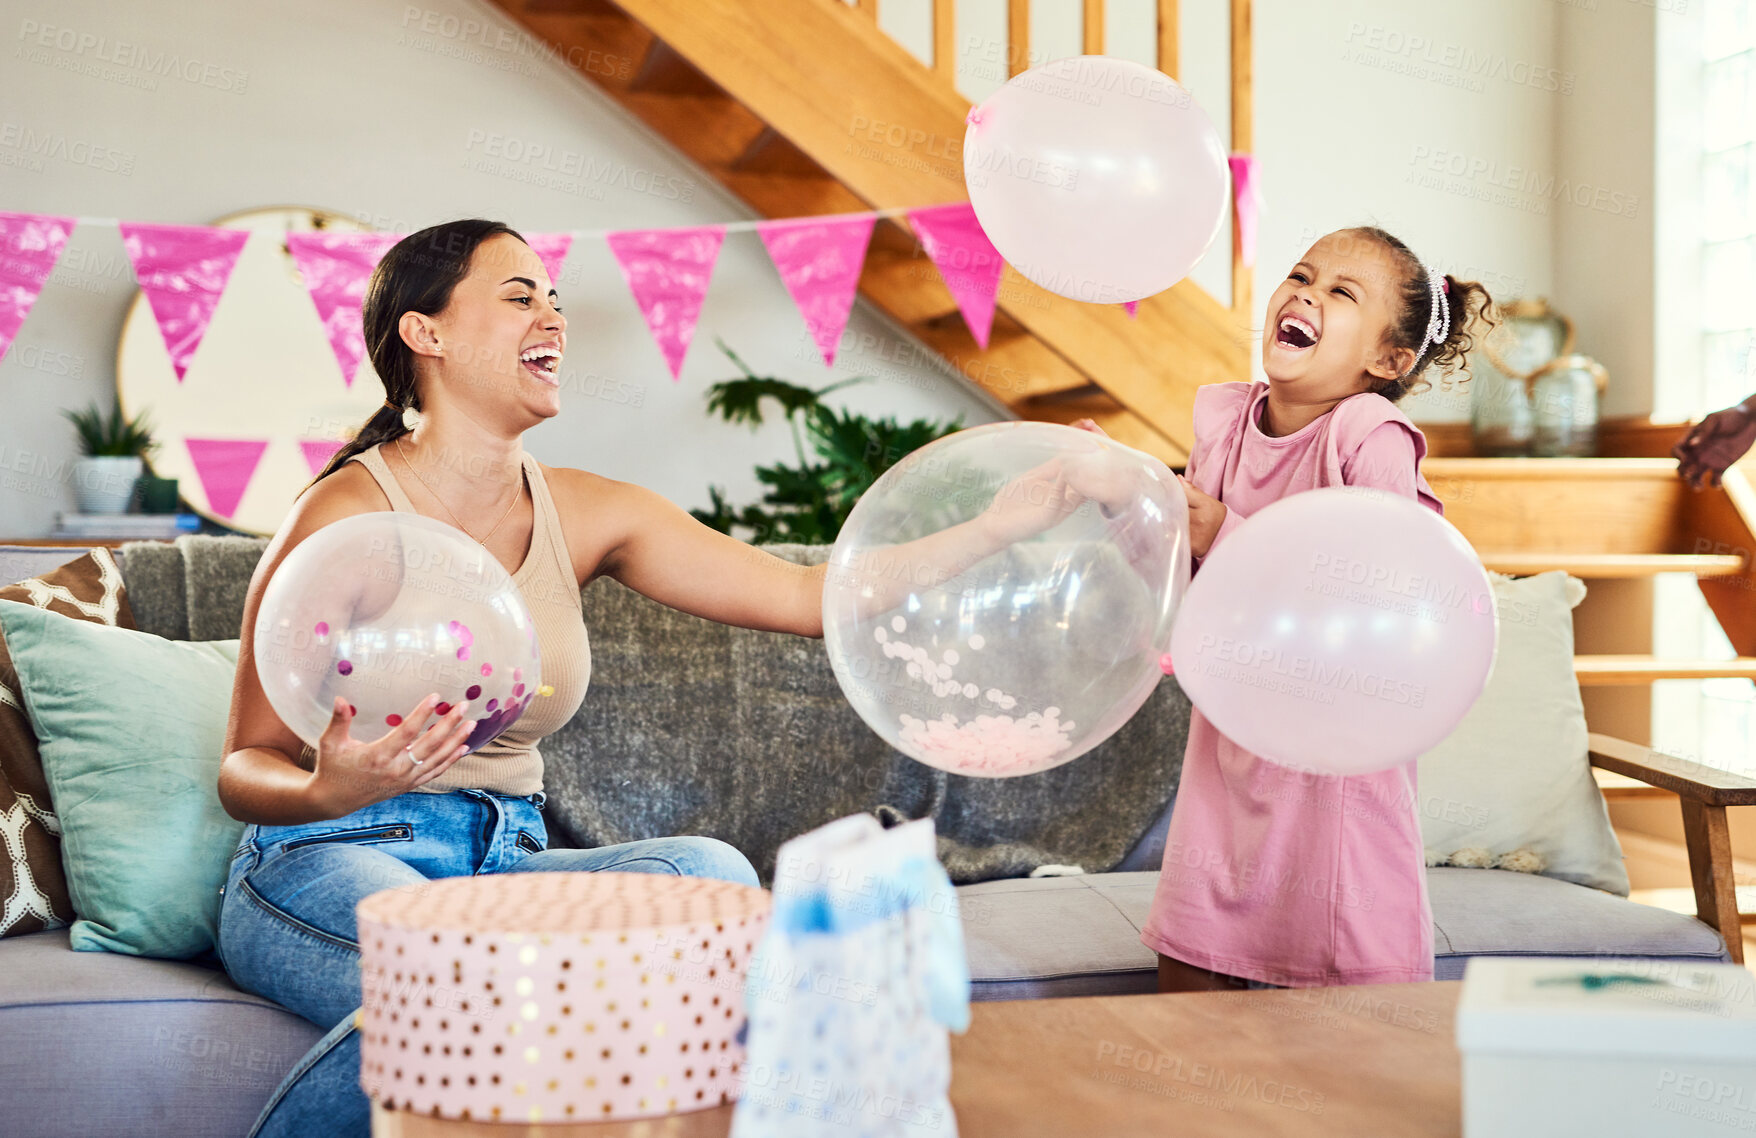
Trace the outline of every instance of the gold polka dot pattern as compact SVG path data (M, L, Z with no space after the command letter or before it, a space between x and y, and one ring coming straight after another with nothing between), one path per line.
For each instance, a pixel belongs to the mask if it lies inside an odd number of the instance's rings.
M534 872L440 879L370 895L356 906L362 973L362 1087L385 1106L443 1118L547 1121L631 1119L704 1108L736 1100L743 1083L744 986L750 957L768 924L771 898L761 889L715 880L654 874Z

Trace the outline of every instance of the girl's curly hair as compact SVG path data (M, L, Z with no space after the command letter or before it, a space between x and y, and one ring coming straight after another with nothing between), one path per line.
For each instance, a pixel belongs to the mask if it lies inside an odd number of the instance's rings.
M1448 335L1437 345L1424 342L1433 304L1425 267L1404 242L1377 226L1361 226L1348 231L1374 241L1387 250L1399 272L1398 291L1400 306L1386 337L1390 347L1416 351L1415 363L1405 375L1382 384L1374 390L1395 403L1408 393L1424 391L1431 386L1423 373L1434 367L1440 375L1449 375L1462 367L1479 334L1483 334L1499 321L1491 297L1480 282L1464 281L1445 275L1451 320Z

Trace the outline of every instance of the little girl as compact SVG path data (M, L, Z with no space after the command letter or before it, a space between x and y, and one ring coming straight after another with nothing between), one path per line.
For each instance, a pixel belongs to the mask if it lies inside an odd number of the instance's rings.
M1185 760L1159 881L1142 940L1159 954L1160 991L1270 985L1295 987L1429 980L1433 977L1432 931L1415 794L1415 763L1364 776L1319 776L1267 762L1226 739L1198 710L1192 713ZM1420 431L1393 405L1431 369L1453 371L1473 344L1468 327L1485 313L1491 300L1479 284L1454 280L1424 267L1404 243L1377 227L1333 232L1312 246L1270 298L1261 356L1268 383L1223 383L1200 388L1194 403L1195 443L1183 482L1190 507L1191 547L1197 563L1251 514L1283 496L1332 485L1368 486L1404 495L1443 513L1418 468L1427 447Z

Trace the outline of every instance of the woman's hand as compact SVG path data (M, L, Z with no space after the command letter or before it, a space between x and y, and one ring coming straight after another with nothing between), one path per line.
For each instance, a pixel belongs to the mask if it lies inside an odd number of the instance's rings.
M1679 476L1699 490L1704 484L1718 486L1723 472L1746 453L1756 441L1756 415L1744 403L1709 414L1673 448L1672 455L1679 460Z
M406 715L401 723L376 740L364 742L350 736L354 713L345 699L336 697L331 722L320 737L312 783L313 795L337 818L376 802L413 790L442 774L461 757L474 722L465 718L469 701L460 702L424 732L419 727L439 700L431 694Z
M1221 502L1200 490L1184 476L1178 475L1178 479L1183 488L1188 503L1191 553L1196 558L1206 557L1214 539L1227 516L1227 509Z

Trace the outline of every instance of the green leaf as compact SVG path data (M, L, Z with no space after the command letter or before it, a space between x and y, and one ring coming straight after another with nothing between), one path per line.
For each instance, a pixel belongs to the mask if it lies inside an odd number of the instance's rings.
M921 418L903 425L893 418L872 419L860 413L829 408L821 397L841 387L865 381L870 377L856 377L813 390L773 377L756 376L731 349L719 341L720 348L745 376L716 384L709 389L708 408L729 422L762 423L762 399L776 399L786 416L802 422L818 461L808 462L801 447L796 465L758 465L754 476L766 488L760 503L732 509L718 487L709 487L713 510L691 512L705 523L729 533L739 529L751 531L753 542L787 541L826 544L834 541L857 500L883 472L914 450L961 428L961 417L947 424Z
M781 405L783 415L790 416L799 411L814 408L818 403L818 394L810 389L770 377L752 377L719 382L709 386L707 402L709 411L718 414L728 422L749 424L753 427L763 423L761 399L772 398Z
M88 457L105 456L144 457L159 446L152 438L144 413L131 419L125 419L121 408L118 394L107 417L95 401L83 410L63 410L63 414L74 426L79 437L82 453Z

